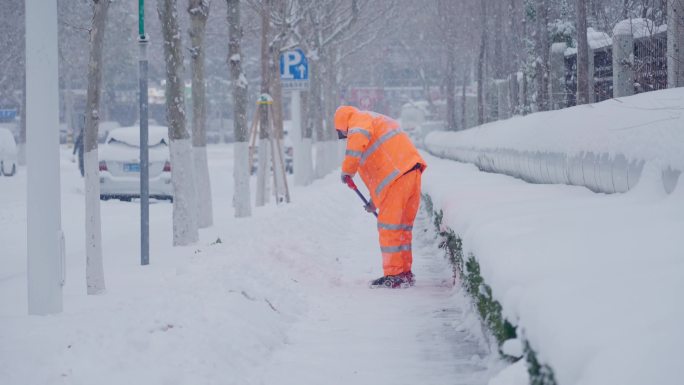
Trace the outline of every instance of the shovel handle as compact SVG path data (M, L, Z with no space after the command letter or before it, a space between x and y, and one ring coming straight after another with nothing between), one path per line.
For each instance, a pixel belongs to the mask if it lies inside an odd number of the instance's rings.
M366 207L369 205L369 202L361 192L354 185L354 190L359 197L360 197ZM377 218L378 216L376 212L374 211L371 213Z
M365 207L369 205L369 201L366 198L358 189L353 180L351 176L347 175L346 175L344 179L348 187L356 192L356 193L364 203ZM377 218L378 214L374 211L371 213Z

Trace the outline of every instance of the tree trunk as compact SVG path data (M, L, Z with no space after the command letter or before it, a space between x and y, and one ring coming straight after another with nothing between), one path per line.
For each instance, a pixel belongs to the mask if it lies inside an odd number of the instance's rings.
M18 148L18 162L20 166L26 166L26 79L25 74L22 77L22 100L20 116L20 130Z
M198 241L197 215L196 211L197 205L192 170L193 160L190 136L186 129L184 102L183 57L181 38L177 16L176 0L157 0L157 8L161 24L164 43L164 54L166 65L166 113L170 143L170 154L172 170L172 183L174 192L173 205L173 246L179 246L189 245Z
M286 192L287 188L284 183L286 176L284 164L285 161L283 143L284 136L283 97L282 87L280 79L280 72L279 63L281 48L280 40L276 40L270 46L269 54L270 58L270 83L271 95L273 99L272 112L273 132L272 134L278 145L273 147L277 153L271 155L279 159L283 161L283 167L277 166L273 171L275 174L275 185L276 195L279 199L286 196ZM282 7L282 0L280 5Z
M270 126L268 108L268 104L259 104L257 111L259 118L259 125L260 129L259 133L258 154L257 184L256 203L257 207L264 206L269 200L269 181L268 176L270 168L270 150L269 136ZM270 62L271 60L269 46L271 0L264 0L261 12L261 85L260 91L262 95L266 95L270 94Z
M667 0L667 17L668 21L667 38L667 57L668 79L668 88L680 87L684 86L684 0Z
M458 130L458 124L456 116L456 100L457 52L456 47L457 39L456 26L451 18L455 11L454 2L446 0L438 2L440 17L444 29L445 39L444 43L446 47L445 90L446 96L446 116L447 130L454 131Z
M234 191L233 204L235 212L235 217L246 217L251 216L251 207L250 180L249 171L251 167L248 163L249 158L247 116L247 95L248 85L247 80L242 70L241 51L242 28L240 21L240 0L227 0L227 17L229 28L229 63L233 90L234 134L235 139L234 150L234 168L233 172L234 184Z
M512 114L517 114L521 110L520 101L520 89L518 81L518 72L522 64L524 44L524 39L521 39L521 25L525 23L525 15L520 12L520 8L516 0L510 0L509 9L509 26L508 47L513 59L507 68L509 76L511 99Z
M505 54L503 41L504 37L504 29L503 10L504 0L493 1L494 24L493 51L492 59L493 63L493 78L499 80L505 77L506 71L506 67L511 60L513 58ZM485 23L485 28L487 27Z
M343 153L341 149L342 142L337 138L333 124L333 116L339 104L339 100L338 89L339 85L337 76L338 70L334 64L337 61L339 53L335 47L331 47L329 53L326 57L326 75L324 103L324 115L322 120L327 139L326 140L327 145L326 150L326 175L339 167L343 159Z
M630 0L623 0L622 12L622 16L621 19L624 20L628 19L629 17ZM668 0L670 1L672 0Z
M521 91L520 112L523 116L530 112L531 108L529 104L529 92L528 76L531 72L530 57L532 52L531 45L527 43L529 34L528 23L528 16L524 14L522 21L522 32L521 34L524 38L523 46L525 55L521 61L523 65ZM525 2L523 8L527 7ZM526 0L531 1L533 0Z
M302 141L300 144L300 157L295 168L295 173L299 173L298 179L299 185L304 186L311 184L313 181L314 170L313 172L313 127L309 112L311 107L309 103L310 97L310 91L303 91L301 94L301 114L300 114L302 125ZM309 61L309 73L312 74L312 63ZM310 83L312 80L312 75L310 75Z
M205 66L205 36L206 24L210 9L210 0L188 0L188 11L190 15L191 23L189 34L191 41L192 97L193 112L192 117L192 135L194 170L198 207L198 227L203 228L211 226L213 222L211 187L208 165L206 142L206 116L207 112L206 103Z
M269 51L270 61L270 68L269 72L270 76L270 92L273 99L273 115L274 137L282 140L284 138L283 113L283 93L280 78L280 70L279 63L281 46L275 41L271 46Z
M86 125L84 134L85 172L85 210L86 218L85 222L86 240L86 281L88 294L102 294L105 290L105 285L101 239L100 189L98 151L98 137L100 102L102 79L102 57L107 13L110 2L109 0L93 0L93 7L94 13L90 35L90 55L88 69L88 83L86 109Z
M466 65L464 60L462 81L461 98L461 129L466 130L464 129L470 128L468 124L467 96L467 85L470 79L469 80L468 74L470 70L469 65Z
M71 77L69 72L72 72L68 69L65 69L65 73L63 77L64 81L63 97L64 103L64 113L65 123L67 127L68 133L71 133L71 139L67 138L68 142L73 144L75 140L79 133L77 128L75 124L74 113L74 95L72 86ZM103 114L100 113L100 118L103 118Z
M576 0L577 24L577 82L577 92L576 101L577 105L585 104L589 102L589 58L588 56L590 52L589 50L587 36L587 0Z
M314 166L314 177L318 179L324 177L327 173L324 165L325 161L323 154L324 143L327 138L324 131L323 124L323 119L322 88L321 59L309 61L310 68L310 83L308 100L309 104L308 125L310 130L315 133L316 147L316 152Z
M458 130L456 114L456 57L455 42L450 40L447 44L448 45L447 50L446 81L446 112L447 130L454 131Z
M547 0L537 0L536 14L537 18L537 27L536 52L538 56L536 67L537 85L537 106L539 111L545 111L549 109L549 63L549 52L548 19Z
M486 0L481 0L481 34L480 49L478 59L478 66L477 70L478 82L477 88L478 92L477 99L478 97L478 125L481 125L485 123L485 106L484 83L485 58L487 37L487 30L486 26L487 16Z

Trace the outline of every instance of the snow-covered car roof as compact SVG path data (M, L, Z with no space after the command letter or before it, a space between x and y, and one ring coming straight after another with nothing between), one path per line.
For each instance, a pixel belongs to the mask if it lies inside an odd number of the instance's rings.
M99 159L106 161L127 161L137 159L139 155L139 139L140 135L138 126L111 129L104 144L100 147L99 154ZM149 126L149 162L169 160L168 137L168 131L167 127L161 126Z
M121 143L135 147L140 147L140 130L139 126L131 126L129 127L123 127L110 130L105 143L107 144L115 142ZM151 148L160 144L169 145L168 132L168 128L163 126L148 126L148 143Z

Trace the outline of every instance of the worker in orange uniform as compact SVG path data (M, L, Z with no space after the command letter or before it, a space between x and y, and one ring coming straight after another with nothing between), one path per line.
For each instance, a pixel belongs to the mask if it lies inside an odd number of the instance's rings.
M411 286L415 281L411 271L412 259L412 229L421 198L421 175L427 166L406 133L402 131L396 121L386 116L372 112L359 110L350 106L340 106L334 115L334 123L339 139L347 139L346 154L342 166L341 178L343 183L353 186L351 179L358 172L371 194L371 199L365 210L372 212L379 208L377 225L382 256L384 276L371 282L371 287L386 287L393 288Z

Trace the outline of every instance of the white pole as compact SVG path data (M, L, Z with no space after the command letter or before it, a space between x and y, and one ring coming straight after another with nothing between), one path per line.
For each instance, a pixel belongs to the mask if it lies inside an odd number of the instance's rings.
M291 117L292 125L290 134L293 147L293 158L294 182L296 186L303 186L307 184L307 178L305 172L304 162L306 159L303 154L302 139L301 99L301 90L291 90Z
M62 312L62 287L64 283L64 238L61 230L60 191L59 118L58 71L58 54L57 1L26 0L26 74L27 176L27 191L28 313L34 315L41 315Z
M631 19L619 22L614 29L612 56L613 60L613 98L629 96L634 94L634 70L633 66L634 52L634 39L632 30L633 28Z

